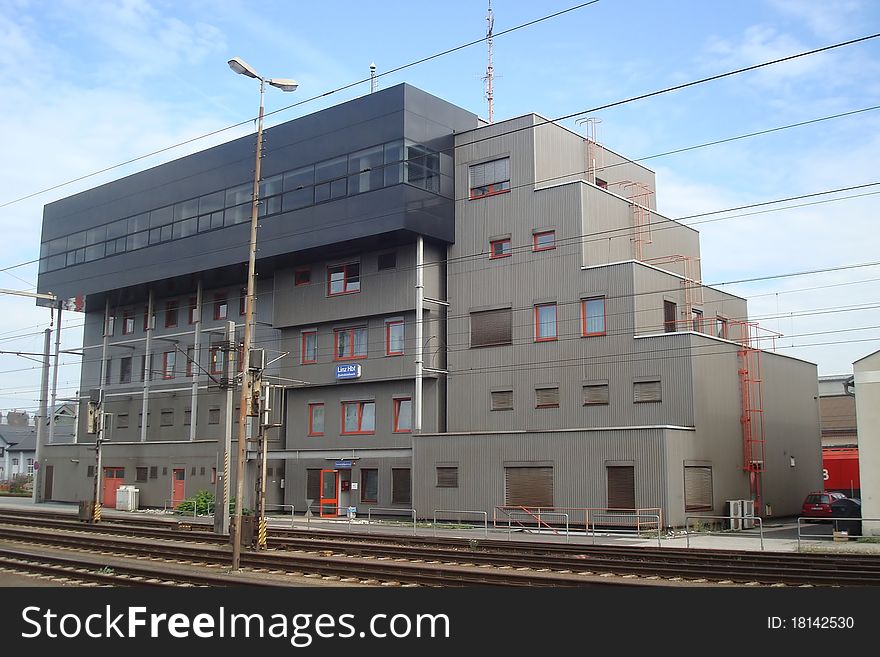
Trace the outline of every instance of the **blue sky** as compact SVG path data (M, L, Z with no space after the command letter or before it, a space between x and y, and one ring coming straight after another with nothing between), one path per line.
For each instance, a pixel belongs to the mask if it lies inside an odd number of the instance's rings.
M97 0L0 0L0 136L0 204L255 116L258 99L257 84L230 71L225 61L239 55L267 77L295 77L301 85L295 94L267 93L267 112L368 78L371 61L382 72L480 38L486 33L484 0L450 0L440 3L334 1L312 2ZM880 4L869 0L601 0L596 3L495 39L495 120L533 111L551 119L715 74L870 34L880 23ZM609 148L634 158L880 104L880 39L874 40L599 112L599 139ZM658 174L657 205L666 216L676 217L879 181L880 109L852 116L644 162ZM703 281L715 283L880 260L874 218L879 196L867 196L696 225L701 232ZM818 363L820 374L851 372L851 362L880 346L880 266L724 286L749 299L750 315L770 329L786 334L777 344L781 352ZM42 206L52 200L253 131L252 123L0 209L0 269L33 260L38 256ZM381 89L405 81L486 117L484 43L379 78ZM0 295L0 350L40 351L49 313L23 298ZM0 409L35 407L39 386L37 364L17 356L0 356ZM494 0L495 33L575 5L574 0ZM271 116L269 126L369 92L367 82ZM35 289L35 265L0 271L0 288ZM64 395L78 388L76 359L69 355L58 379ZM65 347L79 347L81 317L69 313L65 320ZM572 119L564 124L583 133Z

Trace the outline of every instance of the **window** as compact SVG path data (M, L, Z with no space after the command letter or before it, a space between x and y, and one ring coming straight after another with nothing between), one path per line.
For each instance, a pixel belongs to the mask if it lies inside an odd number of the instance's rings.
M141 428L143 425L143 413L139 413L138 416L138 428ZM146 426L149 427L150 425L150 417L151 413L149 411L147 414L147 421Z
M135 325L134 315L132 310L125 310L123 313L123 318L122 335L128 335L134 333Z
M104 383L105 385L109 385L111 382L111 370L112 360L107 358L105 362Z
M294 282L295 286L301 286L310 284L311 280L311 270L308 268L303 268L295 270L294 278Z
M214 320L223 320L227 318L228 314L228 305L226 293L216 294L214 302L214 312L213 314Z
M343 421L342 434L372 434L375 430L375 402L369 401L357 401L355 402L343 402Z
M176 359L176 351L169 351L163 353L163 379L172 379L175 375L174 371Z
M368 332L366 327L358 327L354 328L337 329L334 331L335 349L335 359L340 360L360 358L367 358L367 342Z
M119 382L123 384L131 383L132 367L132 357L124 357L120 359L120 375Z
M392 504L399 505L411 505L411 470L407 468L392 468Z
M216 484L217 480L217 469L216 467L212 467L211 469L210 484Z
M27 474L32 475L34 472L34 459L32 458L28 458L27 461Z
M692 319L692 330L695 332L703 332L703 312L699 310L692 309L691 317Z
M536 400L536 408L559 408L559 387L546 387L544 388L535 388Z
M491 411L513 410L513 390L506 390L502 391L491 391Z
M208 424L215 424L215 425L220 423L220 408L210 408L208 412Z
M196 474L196 466L192 466L191 471L191 476L195 476Z
M177 327L178 323L178 301L174 300L166 302L165 319L165 327L170 328Z
M88 466L87 467L87 478L91 478L95 476L95 467L94 465L90 465Z
M635 382L633 388L634 392L633 403L643 403L662 402L661 391L661 383L658 379L652 381L647 381Z
M148 481L148 477L149 471L148 467L136 467L136 482L144 482Z
M109 315L106 317L104 335L107 336L113 336L115 329L115 322L116 318L115 315Z
M598 405L609 405L609 387L607 383L601 383L599 384L587 384L583 386L583 406Z
M677 312L677 307L675 303L670 301L664 301L663 305L664 309L664 332L676 332Z
M593 336L604 335L606 331L605 304L605 297L596 297L582 300L582 336Z
M310 403L308 406L309 421L308 428L308 436L324 436L324 403Z
M555 241L555 231L551 230L547 231L537 232L533 234L533 251L542 251L555 249L556 244Z
M155 310L151 316L149 313L149 306L144 306L144 315L143 330L145 331L155 329L156 325L156 317Z
M240 316L244 316L246 314L247 294L247 288L243 286L240 290L239 312Z
M389 253L383 253L378 256L378 271L393 269L397 268L396 267L396 252Z
M507 257L511 256L511 241L509 237L504 239L495 240L490 242L490 259L495 259Z
M510 191L510 157L469 166L469 198L474 199Z
M543 304L535 306L535 341L548 341L557 339L557 309L556 304Z
M161 409L160 418L160 426L166 427L174 425L174 410L170 408Z
M705 466L684 466L684 487L685 511L711 511L713 507L712 468Z
M301 358L303 364L317 362L317 330L302 331Z
M183 421L184 426L191 426L191 420L192 412L191 408L186 408L184 411L184 423Z
M306 499L310 504L319 500L320 496L320 469L307 469L306 494Z
M378 469L361 469L360 474L361 479L360 483L361 487L361 502L377 502L378 498Z
M348 263L350 264L339 265L328 267L328 276L327 280L328 290L328 295L336 295L354 293L360 291L360 286L359 263Z
M412 429L412 400L409 398L396 398L394 401L394 409L393 432L398 433L409 433Z
M209 348L210 371L211 374L222 374L224 361L222 347L218 346L213 346Z
M436 487L451 488L458 488L458 467L438 466L436 469Z
M150 466L149 469L149 478L152 479L157 479L158 473L158 467L156 466Z
M12 466L18 466L19 464L19 459L17 458L13 458L12 461Z
M391 320L385 322L385 350L386 356L401 355L404 353L404 324L403 320Z
M129 414L125 413L121 413L117 415L117 429L124 429L129 427Z
M195 351L193 346L188 346L186 353L186 377L191 378L193 375L193 365L194 361Z
M599 187L604 189L608 189L608 182L599 178L595 178L595 184Z
M197 298L193 297L189 299L188 316L188 322L190 325L195 324L199 317Z
M718 316L717 315L715 323L715 333L716 337L720 338L727 339L728 335L728 319Z
M506 345L512 344L512 308L503 308L505 309L474 312L470 313L471 327L471 347Z

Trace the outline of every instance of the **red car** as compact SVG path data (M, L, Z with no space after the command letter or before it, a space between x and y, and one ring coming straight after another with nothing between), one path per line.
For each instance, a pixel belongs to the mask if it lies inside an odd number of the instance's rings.
M837 492L813 492L808 494L802 506L802 510L801 514L803 517L818 518L832 518L832 503L837 500L847 498L844 494Z

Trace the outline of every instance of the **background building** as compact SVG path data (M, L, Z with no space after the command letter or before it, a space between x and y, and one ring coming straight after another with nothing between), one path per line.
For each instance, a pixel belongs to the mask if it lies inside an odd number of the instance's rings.
M654 172L534 114L486 126L476 116L408 85L400 85L269 129L261 184L256 345L266 352L265 380L275 384L267 475L269 501L335 514L349 506L416 510L425 517L440 508L494 511L504 506L658 510L666 524L680 525L690 513L723 513L726 500L754 499L764 514L797 513L805 493L822 484L815 365L764 351L758 327L748 322L745 300L700 284L699 234L656 212ZM243 366L236 347L243 317L254 139L245 137L45 206L39 289L63 297L86 295L86 322L78 437L46 446L44 461L55 467L51 498L76 501L90 496L94 439L85 433L83 407L90 390L101 391L108 420L104 458L105 498L122 482L139 485L141 504L160 506L218 485L224 471L223 443L238 417L230 381Z

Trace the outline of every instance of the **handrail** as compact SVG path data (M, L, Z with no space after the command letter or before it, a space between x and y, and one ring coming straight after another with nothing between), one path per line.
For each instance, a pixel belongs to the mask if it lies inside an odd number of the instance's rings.
M564 519L565 523L565 530L566 542L569 541L570 518L568 513L560 512L554 512L547 511L538 513L539 527L541 523L540 516L543 515L556 516ZM508 514L508 540L510 540L512 526L511 522L513 518L511 517L518 512L514 511L509 513ZM530 513L525 511L525 515L535 517ZM551 528L554 534L560 534L556 530ZM545 522L544 524L549 527ZM527 531L529 530L524 527Z
M590 531L592 538L593 545L595 542L596 530L595 517L617 517L636 518L636 526L635 533L641 536L641 518L652 518L656 519L656 523L658 547L661 547L661 530L662 532L661 514L651 514L639 513L635 514L627 512L625 513L592 513L593 523Z
M880 521L880 518L866 518L860 517L856 518L834 517L820 518L799 516L797 519L797 547L799 552L801 548L801 538L834 538L833 533L835 530L832 526L832 534L830 537L825 535L815 534L801 534L802 522L803 520L805 525L808 522L814 523L818 522L823 524L828 523L832 523L835 527L837 521L844 522L857 522L862 523L863 521L874 522ZM863 532L857 535L847 533L848 537L862 538L866 535Z
M441 509L439 510L435 509L433 513L433 522L434 536L436 537L437 518L438 514L447 513L483 515L484 531L486 537L488 537L488 513L484 511L453 510L445 510Z
M413 535L416 535L416 509L391 508L373 507L369 507L367 511L367 526L368 528L367 533L371 533L371 513L374 511L390 511L401 512L406 511L411 514L413 526Z
M759 528L761 549L763 552L764 548L763 519L758 516L750 516L746 517L742 516L718 516L696 515L685 516L685 532L687 544L687 548L690 548L690 533L688 530L688 523L691 518L706 519L715 519L738 520L749 520L757 522ZM704 532L711 534L712 532Z
M282 510L289 507L291 511L291 528L294 528L294 518L295 506L291 504L266 504L265 507L280 507Z

